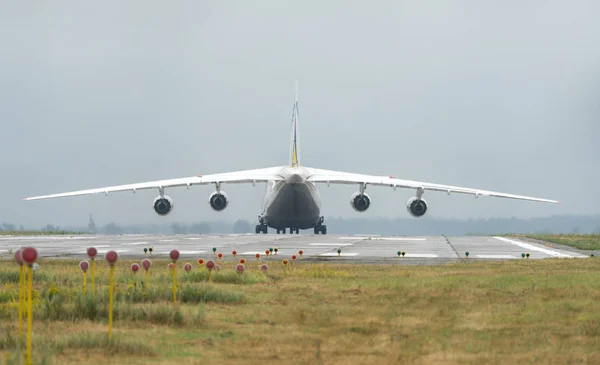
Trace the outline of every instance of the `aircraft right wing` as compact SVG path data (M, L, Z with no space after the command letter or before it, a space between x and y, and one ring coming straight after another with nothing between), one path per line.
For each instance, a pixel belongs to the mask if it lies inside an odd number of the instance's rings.
M24 200L36 200L77 196L95 194L103 194L108 195L108 193L124 191L131 191L135 193L137 190L152 189L156 189L163 192L165 188L186 186L188 188L194 185L216 184L227 183L252 183L284 180L284 178L278 174L278 168L275 167L260 169L248 170L199 176L187 177L139 183L130 184L91 189L48 195L25 198Z

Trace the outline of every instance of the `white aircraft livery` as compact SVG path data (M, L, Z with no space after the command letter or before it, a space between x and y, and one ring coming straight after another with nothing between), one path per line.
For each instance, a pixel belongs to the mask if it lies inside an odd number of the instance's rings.
M488 196L551 203L559 203L558 201L461 187L398 179L392 176L375 176L305 167L300 164L299 137L298 129L299 117L297 84L293 108L290 150L290 165L283 166L188 177L115 186L27 198L23 200L34 200L94 194L106 194L114 192L129 191L134 193L138 190L149 189L157 189L159 194L153 201L153 208L158 215L164 216L170 213L174 206L173 201L165 192L165 188L186 187L197 185L214 184L216 190L209 195L208 204L216 211L223 211L228 205L229 199L223 188L223 184L246 183L267 183L262 210L255 228L256 233L267 233L268 227L276 229L278 233L286 233L286 228L291 233L298 234L300 229L313 229L315 234L326 234L327 228L320 213L321 203L316 184L349 184L358 186L358 191L350 197L351 207L358 212L364 212L370 207L371 199L365 191L369 185L396 188L415 189L416 195L408 200L406 206L408 213L414 217L422 217L429 207L423 197L425 191L468 194L476 196Z

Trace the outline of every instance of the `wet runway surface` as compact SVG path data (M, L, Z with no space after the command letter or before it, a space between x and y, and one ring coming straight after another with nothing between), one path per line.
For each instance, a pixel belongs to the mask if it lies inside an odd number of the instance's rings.
M41 257L86 258L86 249L92 246L97 248L100 257L110 250L116 251L123 258L141 258L150 254L144 254L144 248L153 248L152 257L167 258L171 249L179 249L182 260L214 257L213 248L222 253L225 259L231 259L233 250L237 250L237 257L255 259L255 254L260 253L261 259L265 258L265 250L278 248L278 252L271 259L289 258L300 250L304 252L301 260L317 262L374 263L438 264L465 259L467 251L469 260L501 260L522 259L522 253L530 253L530 259L559 258L582 258L587 256L575 252L557 249L545 245L500 237L478 236L449 237L439 236L397 236L357 235L267 235L245 234L239 235L142 235L94 236L90 235L74 236L8 236L0 237L0 254L8 255L9 250L30 245L37 249ZM397 251L405 252L404 257L398 257Z

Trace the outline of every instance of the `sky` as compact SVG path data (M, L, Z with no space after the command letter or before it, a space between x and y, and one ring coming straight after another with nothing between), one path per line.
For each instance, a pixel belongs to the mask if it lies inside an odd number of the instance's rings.
M231 203L224 212L215 212L207 205L212 186L166 190L176 203L170 216L158 217L151 208L157 192L124 193L24 202L25 197L122 184L289 164L289 143L295 80L299 82L301 165L447 184L560 200L560 205L428 192L429 215L440 218L537 217L565 214L600 214L600 46L600 1L513 1L491 2L463 1L426 2L416 1L224 1L0 2L0 165L3 199L0 220L28 226L87 224L90 212L98 225L113 221L122 224L246 219L255 221L261 207L265 186L224 186ZM405 205L415 191L370 187L371 209L357 214L348 201L358 186L320 187L324 217L409 217Z

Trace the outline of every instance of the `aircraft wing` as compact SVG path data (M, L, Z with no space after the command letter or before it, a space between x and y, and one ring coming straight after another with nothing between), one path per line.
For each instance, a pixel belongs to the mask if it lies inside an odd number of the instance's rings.
M151 189L161 189L173 187L189 187L193 185L202 185L214 183L216 184L227 183L251 183L284 180L278 173L278 168L274 167L272 168L258 169L215 174L171 179L131 184L114 186L84 190L26 198L23 200L35 200L66 197L95 194L106 194L114 192L126 191L130 191L134 192L138 190Z
M526 196L516 195L470 188L407 180L398 179L392 176L377 176L318 169L310 168L310 175L307 180L314 183L341 184L359 184L381 186L386 186L394 188L422 189L421 193L428 190L446 192L447 194L456 193L475 195L475 197L482 196L488 196L513 199L553 203L561 203L557 201Z

